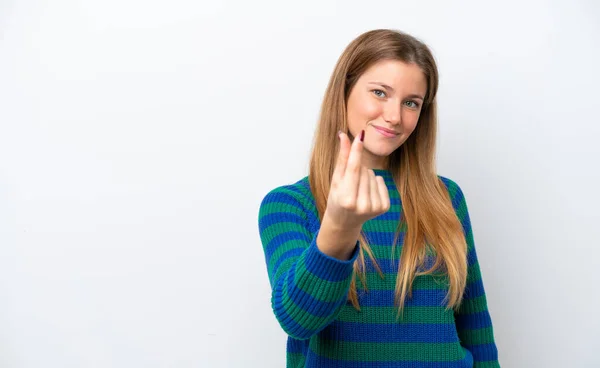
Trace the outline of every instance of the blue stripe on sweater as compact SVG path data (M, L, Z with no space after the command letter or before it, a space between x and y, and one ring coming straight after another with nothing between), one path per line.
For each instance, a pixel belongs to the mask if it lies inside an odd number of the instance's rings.
M481 278L477 280L467 284L465 290L464 299L471 299L479 297L484 295L485 294L483 282Z
M408 307L424 307L441 306L441 302L444 298L447 291L443 289L423 289L419 290L413 289L412 294L412 298L407 298L405 304ZM359 302L361 306L370 307L379 307L394 306L394 290L370 290L366 291L359 289L358 293L360 297Z
M412 298L407 297L405 306L440 306L447 293L446 289L441 288L439 289L412 289ZM394 297L394 290L370 290L366 291L360 287L358 290L360 305L376 307L388 306L393 305ZM479 280L472 283L467 284L467 287L470 287L470 293L468 299L478 297L484 295L481 280ZM357 285L361 285L359 281Z
M465 347L470 350L478 362L492 361L496 361L498 358L498 353L496 345L492 343L487 344L473 345L466 345Z
M457 328L462 329L466 329L471 330L487 328L492 326L491 318L488 311L484 311L470 314L455 314Z
M368 342L381 343L450 343L458 341L455 323L443 324L413 323L395 323L391 324L377 323L341 322L335 321L319 334L320 338L328 340L340 340L341 336L345 342L357 342L364 343Z
M388 277L395 277L398 269L398 259L394 259L392 263L391 259L376 259L377 264L378 264L381 271ZM377 272L371 260L365 252L365 259L369 266L367 269L367 272ZM433 266L435 259L432 257L427 257L424 265L425 269ZM475 256L468 258L468 266L472 266L476 260ZM399 236L402 238L402 235Z
M290 353L301 353L305 354L307 352L308 348L309 340L301 340L295 339L291 337L288 337L287 342L287 352Z
M373 218L372 221L383 220L389 221L393 221L395 220L400 221L400 213L396 211L394 211L388 210L388 211Z

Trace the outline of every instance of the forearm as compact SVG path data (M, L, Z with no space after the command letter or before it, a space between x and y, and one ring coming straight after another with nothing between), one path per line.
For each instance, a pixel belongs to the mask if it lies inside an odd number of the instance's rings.
M352 276L353 263L357 255L357 248L348 260L342 261L321 252L313 239L311 245L307 248L286 273L281 275L276 281L272 293L272 307L278 321L286 333L297 339L307 339L314 335L332 322L346 301Z
M262 201L259 213L259 229L272 290L272 308L279 323L286 333L296 339L307 339L316 334L332 322L346 302L353 272L353 265L358 255L358 231L342 231L333 226L328 220L323 221L316 233L310 232L304 205L297 200L296 193L285 188L280 188L269 193Z

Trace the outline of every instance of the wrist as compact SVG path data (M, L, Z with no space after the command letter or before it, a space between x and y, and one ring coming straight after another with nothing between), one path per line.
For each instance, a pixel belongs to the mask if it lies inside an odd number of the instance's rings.
M346 234L359 234L362 228L362 224L352 225L345 224L343 225L331 218L326 211L321 222L321 228L325 227L326 228L333 233L336 233L341 235Z
M361 227L355 228L345 228L337 225L324 217L319 232L317 239L317 247L324 253L335 258L342 260L347 260L351 258L361 231Z

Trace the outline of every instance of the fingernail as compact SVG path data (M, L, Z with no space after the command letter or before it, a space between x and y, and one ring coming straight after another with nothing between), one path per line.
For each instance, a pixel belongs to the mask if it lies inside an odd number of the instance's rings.
M363 142L364 140L365 131L363 129L361 132L360 141Z
M338 132L338 137L341 137L339 136L343 133L342 132L340 129Z

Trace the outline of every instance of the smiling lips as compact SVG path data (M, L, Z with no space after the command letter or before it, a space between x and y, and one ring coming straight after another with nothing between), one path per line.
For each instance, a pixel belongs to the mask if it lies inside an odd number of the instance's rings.
M391 130L381 127L374 125L373 126L374 128L385 137L395 137L400 134L396 132L392 130Z

